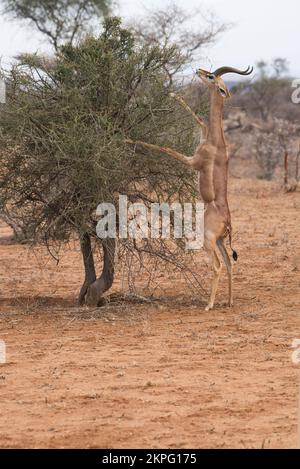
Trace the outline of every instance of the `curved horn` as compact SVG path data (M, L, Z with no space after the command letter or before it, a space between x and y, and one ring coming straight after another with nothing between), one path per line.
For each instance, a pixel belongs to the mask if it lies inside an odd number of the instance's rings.
M227 73L235 73L241 75L250 75L253 71L254 70L253 67L248 66L248 67L245 71L234 68L225 66L223 67L221 67L214 71L213 74L218 77L223 75Z

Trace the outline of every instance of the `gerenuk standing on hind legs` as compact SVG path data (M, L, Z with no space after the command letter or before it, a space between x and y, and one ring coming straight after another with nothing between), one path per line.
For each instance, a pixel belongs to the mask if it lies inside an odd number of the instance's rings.
M221 264L218 254L218 249L226 265L229 284L229 295L228 302L229 306L233 306L232 283L232 268L231 261L225 246L224 241L228 235L230 247L233 253L233 259L237 261L237 253L231 248L231 237L232 233L230 212L227 197L228 163L229 157L223 127L223 112L225 99L230 97L229 91L221 77L227 73L234 73L242 75L250 75L254 69L249 67L244 71L229 67L221 67L212 73L201 69L196 73L210 90L210 115L208 126L197 116L192 111L180 97L179 100L186 109L193 114L199 125L204 129L205 139L197 148L193 157L189 157L169 148L162 147L144 142L127 140L127 143L133 143L154 150L158 150L171 156L199 172L200 194L205 205L204 226L204 248L210 259L213 271L213 277L210 298L206 310L213 308L221 270Z

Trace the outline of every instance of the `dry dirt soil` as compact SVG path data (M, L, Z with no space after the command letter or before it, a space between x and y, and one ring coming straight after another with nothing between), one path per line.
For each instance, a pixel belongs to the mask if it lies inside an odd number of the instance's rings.
M32 251L28 247L12 243L8 238L9 230L2 225L0 242L1 262L0 339L5 341L7 349L7 363L0 365L0 447L60 448L81 447L88 448L181 447L212 448L291 448L297 446L298 400L300 368L292 363L292 341L300 337L300 193L284 194L277 184L231 179L230 184L230 202L239 260L234 271L235 306L229 310L223 303L226 297L226 277L224 271L215 309L205 313L203 299L189 292L183 280L165 276L158 279L170 295L148 304L112 302L99 309L77 308L75 299L82 277L81 261L78 252L67 250L58 266L53 260L45 257L43 250ZM206 267L200 252L198 269L206 275ZM117 278L115 292L120 291L121 279Z

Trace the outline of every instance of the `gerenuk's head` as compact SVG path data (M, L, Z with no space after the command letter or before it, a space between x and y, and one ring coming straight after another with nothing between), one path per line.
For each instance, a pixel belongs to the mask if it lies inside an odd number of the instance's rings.
M233 73L246 76L246 75L250 75L253 71L253 67L249 67L245 70L240 70L230 67L223 67L219 68L213 72L210 72L203 69L198 69L197 74L204 83L211 89L217 89L218 93L225 99L230 98L230 93L222 78L221 77L227 73Z

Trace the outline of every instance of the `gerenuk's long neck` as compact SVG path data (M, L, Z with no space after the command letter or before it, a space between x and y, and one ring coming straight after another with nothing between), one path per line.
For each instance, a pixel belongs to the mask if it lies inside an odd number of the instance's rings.
M219 209L224 215L230 224L230 213L228 205L227 196L228 161L228 157L224 132L223 127L223 118L224 100L217 90L212 90L210 104L210 119L209 130L207 140L209 142L216 147L217 151L216 151L214 168L213 173L213 180L215 195L215 202Z
M213 89L211 92L210 101L210 118L209 125L208 140L212 143L217 146L222 146L222 145L226 146L224 133L223 126L223 118L224 100L217 90Z

